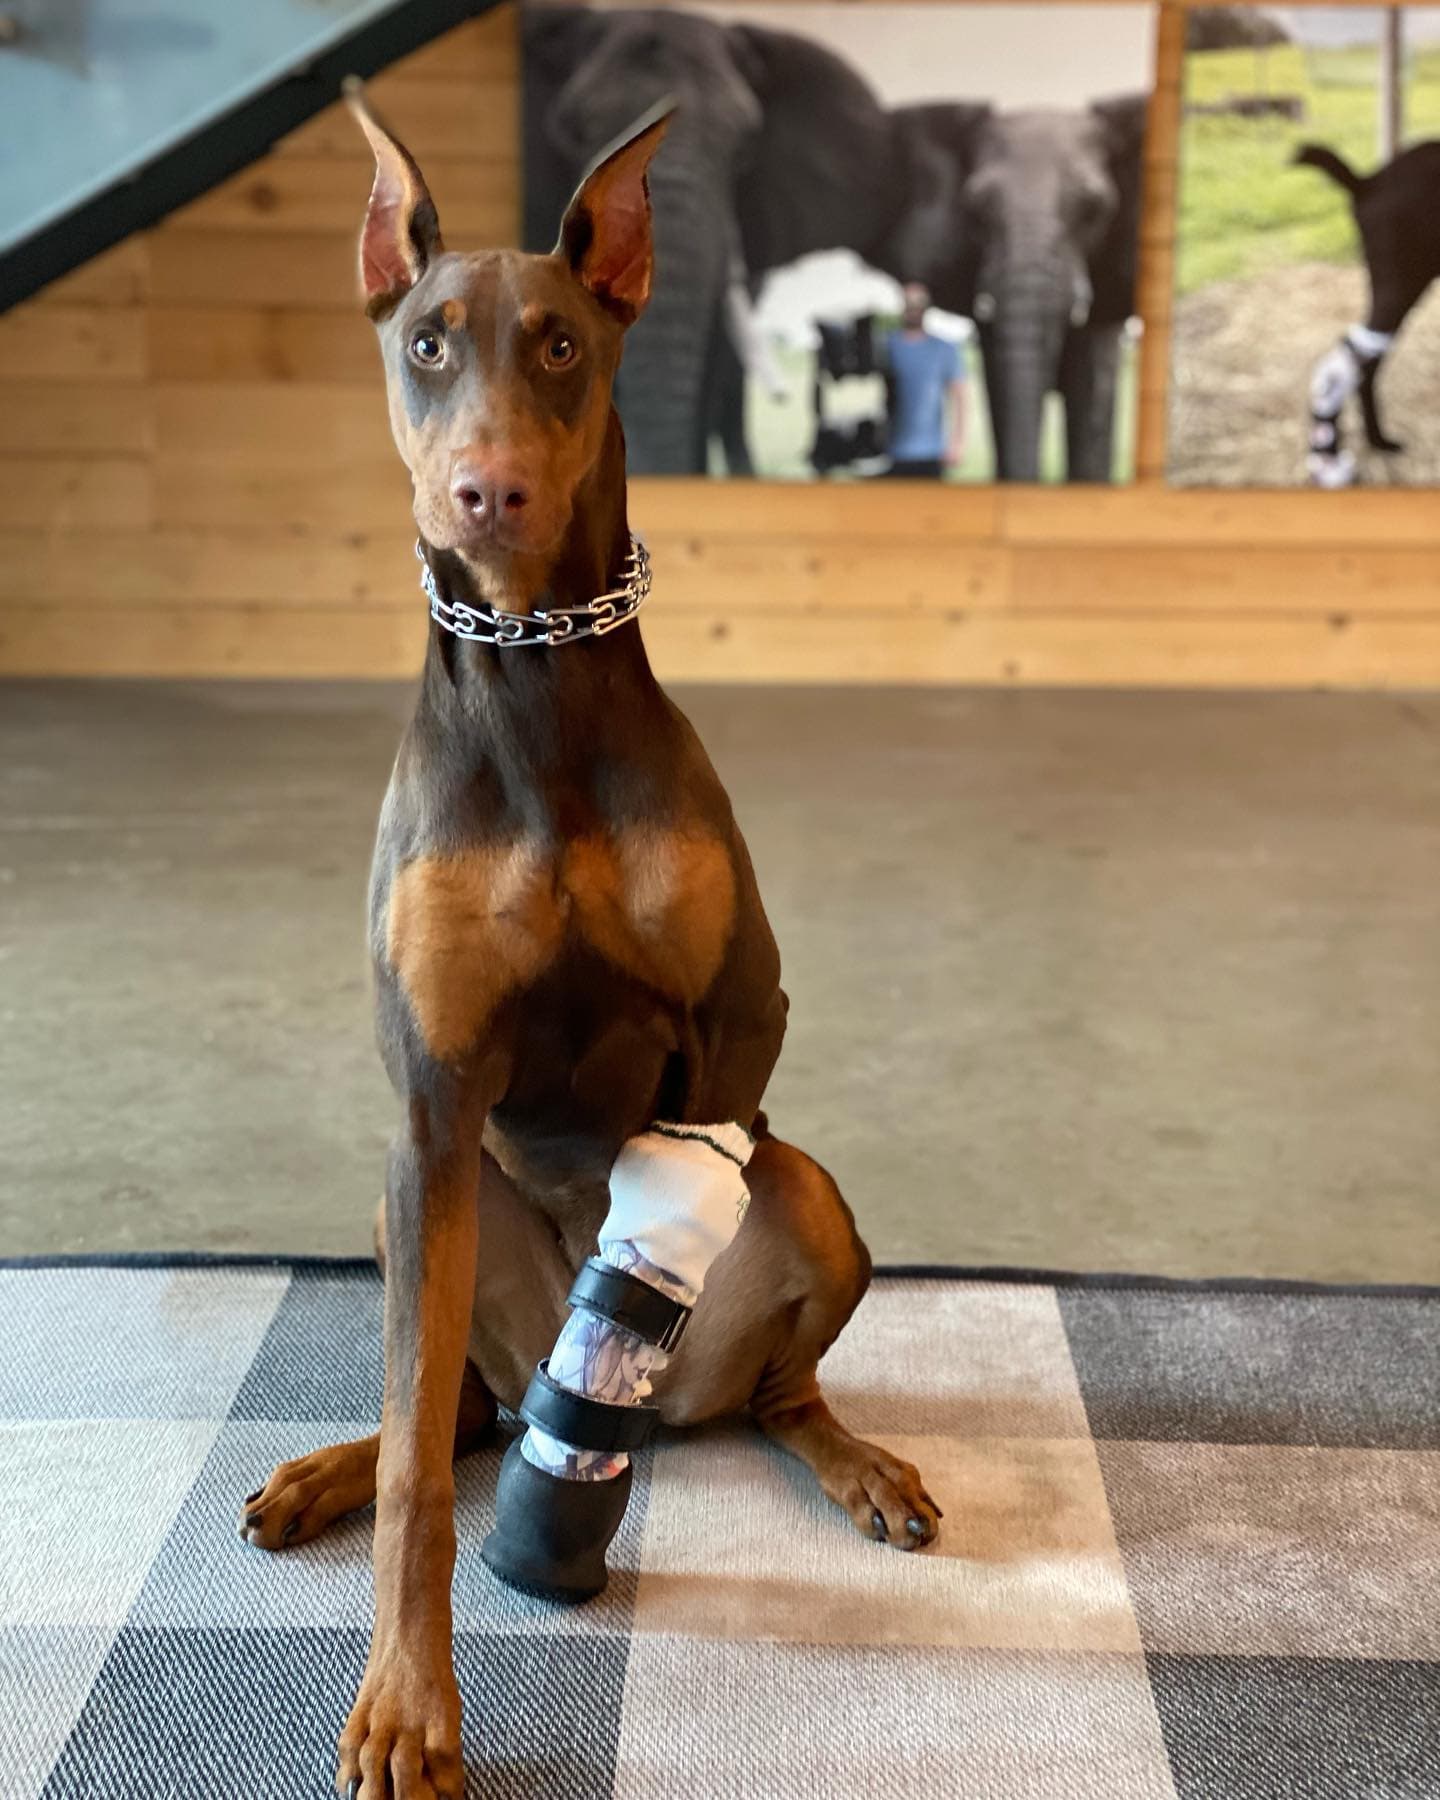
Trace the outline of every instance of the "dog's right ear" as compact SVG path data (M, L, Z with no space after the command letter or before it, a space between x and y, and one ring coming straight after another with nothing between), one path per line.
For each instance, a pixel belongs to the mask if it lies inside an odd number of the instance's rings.
M430 261L443 250L435 207L415 160L380 122L365 100L361 81L352 77L343 87L346 101L369 141L376 160L376 170L360 240L360 271L367 315L377 319L387 313L420 278Z
M665 134L674 108L666 101L649 112L616 144L602 154L580 185L565 214L557 248L581 283L627 328L639 316L648 301L653 271L652 217L647 170Z

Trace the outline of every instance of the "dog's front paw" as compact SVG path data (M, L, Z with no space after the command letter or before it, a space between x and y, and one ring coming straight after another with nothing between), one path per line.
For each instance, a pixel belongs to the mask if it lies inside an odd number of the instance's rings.
M463 1800L465 1781L460 1744L461 1697L447 1656L441 1665L427 1668L425 1659L386 1653L375 1646L354 1708L340 1739L336 1789L349 1800Z
M843 1507L862 1536L906 1550L917 1549L933 1541L938 1533L941 1510L927 1491L916 1467L873 1444L856 1441L840 1468L832 1470L825 1485L832 1498Z

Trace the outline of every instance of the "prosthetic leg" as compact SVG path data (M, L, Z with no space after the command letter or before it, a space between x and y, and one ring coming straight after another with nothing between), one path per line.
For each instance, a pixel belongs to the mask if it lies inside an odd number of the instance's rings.
M738 1124L695 1125L660 1122L624 1145L610 1176L610 1209L599 1235L599 1252L582 1267L567 1298L572 1309L550 1357L539 1365L519 1411L529 1430L506 1451L497 1492L497 1524L481 1550L488 1567L508 1584L556 1600L575 1603L600 1592L608 1579L604 1555L623 1518L631 1486L630 1454L647 1440L659 1411L650 1401L652 1376L662 1371L681 1340L711 1264L733 1239L749 1203L743 1172L754 1144Z
M1375 416L1374 385L1380 364L1393 339L1393 335L1356 324L1314 367L1311 380L1311 416L1307 469L1311 484L1332 490L1354 484L1356 467L1354 454L1342 446L1341 412L1347 398L1359 390L1372 443L1376 441L1379 426ZM1391 447L1382 442L1376 447Z

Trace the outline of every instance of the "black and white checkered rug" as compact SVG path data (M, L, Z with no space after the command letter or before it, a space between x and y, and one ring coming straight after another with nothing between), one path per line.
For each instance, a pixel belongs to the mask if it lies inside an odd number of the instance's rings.
M661 1443L643 1462L606 1596L572 1613L522 1598L494 1582L479 1561L499 1451L461 1465L455 1613L472 1795L801 1800L894 1793L932 1800L1436 1800L1440 1782L1440 1292L1313 1290L955 1276L938 1272L879 1279L824 1370L837 1412L917 1463L947 1515L939 1544L909 1557L857 1537L798 1467L740 1426ZM287 1800L330 1793L334 1743L362 1669L371 1607L368 1513L278 1558L240 1543L237 1504L281 1458L372 1427L380 1395L380 1284L359 1266L177 1263L0 1268L0 1797L13 1800L165 1800L208 1795Z

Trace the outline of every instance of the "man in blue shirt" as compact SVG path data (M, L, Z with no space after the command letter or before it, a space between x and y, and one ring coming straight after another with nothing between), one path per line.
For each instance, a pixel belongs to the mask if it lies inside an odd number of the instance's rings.
M891 477L936 478L963 459L965 422L963 365L957 344L925 332L924 322L931 295L922 283L908 283L904 286L902 324L888 340L888 367L891 402L889 452Z

